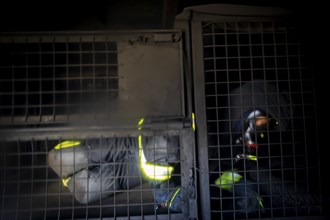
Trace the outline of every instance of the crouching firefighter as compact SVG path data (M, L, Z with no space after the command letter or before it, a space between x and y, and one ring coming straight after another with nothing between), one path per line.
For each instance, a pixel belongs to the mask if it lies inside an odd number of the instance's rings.
M278 94L278 88L274 85L263 80L253 80L245 83L230 92L230 112L226 118L230 119L230 126L224 128L224 132L230 133L230 138L222 141L232 147L232 152L226 156L232 155L232 161L230 165L224 164L221 165L222 170L214 183L217 186L225 193L233 194L235 198L235 206L236 214L255 213L259 210L264 210L266 203L260 195L273 195L272 189L265 189L263 182L267 184L266 177L262 178L261 172L257 172L261 169L262 162L259 160L259 156L269 157L267 152L266 155L262 155L261 151L267 150L275 143L279 143L278 134L286 129L289 124L289 119L292 115L290 105L288 98L283 94ZM234 208L229 205L228 209Z
M247 213L251 214L270 207L305 207L309 204L315 204L319 203L318 199L314 195L304 192L304 190L292 184L284 182L280 176L276 176L270 171L276 169L282 169L287 162L284 158L276 157L272 154L278 155L281 151L275 154L277 149L281 150L281 141L285 142L283 135L290 125L290 120L293 114L293 107L289 100L288 94L284 92L279 93L276 86L264 80L257 80L247 82L238 88L233 90L230 97L231 109L230 115L231 121L231 129L225 128L231 135L231 142L225 141L228 145L235 146L230 155L233 156L230 166L223 164L221 168L223 168L214 183L218 187L224 192L228 192L235 195L235 207L237 211L244 215ZM211 164L211 169L216 170L216 164Z
M117 137L81 140L69 140L63 141L56 145L48 154L48 161L49 165L56 174L62 178L62 183L73 195L78 202L84 204L89 203L110 197L119 190L128 190L148 181L153 189L153 194L156 204L156 208L162 207L166 207L175 212L181 212L182 196L179 177L174 174L180 172L179 159L179 136L161 136L144 137L142 134L142 127L145 120L141 119L138 124L139 137Z

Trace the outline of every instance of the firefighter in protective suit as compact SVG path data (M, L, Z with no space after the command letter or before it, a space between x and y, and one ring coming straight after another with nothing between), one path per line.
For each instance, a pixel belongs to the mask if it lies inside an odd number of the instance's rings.
M308 193L293 184L286 183L279 177L272 174L271 170L278 169L282 169L287 162L283 159L272 155L278 147L281 141L286 142L278 138L288 129L293 113L293 105L290 103L289 94L284 91L280 91L277 86L264 80L253 80L245 83L230 92L230 116L226 117L230 120L230 127L225 127L223 132L230 132L231 136L230 140L224 140L222 142L236 147L227 155L233 155L232 164L221 164L221 174L213 177L213 183L223 191L223 195L227 193L232 194L236 197L235 204L237 215L240 211L243 217L247 213L251 214L270 207L276 208L285 206L292 207L296 206L303 209L309 204L319 204L317 196ZM210 170L219 170L218 163L210 164ZM234 210L233 203L229 203L227 209ZM259 195L268 195L264 197ZM271 195L271 202L269 198Z
M175 167L175 161L178 165L179 157L179 137L171 136L162 136L144 137L141 132L137 137L114 137L88 140L84 141L76 140L69 140L61 142L52 149L48 155L48 161L49 165L62 179L63 185L66 186L78 202L85 204L112 196L118 190L129 189L138 186L144 181L148 181L154 190L154 197L156 204L156 208L160 207L168 207L171 211L181 212L182 191L172 174L180 168ZM139 132L142 128L144 118L139 121Z

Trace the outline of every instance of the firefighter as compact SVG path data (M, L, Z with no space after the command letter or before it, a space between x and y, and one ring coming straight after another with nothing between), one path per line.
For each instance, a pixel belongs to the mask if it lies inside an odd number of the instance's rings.
M163 207L168 207L171 211L181 212L182 194L179 182L173 174L179 172L179 137L175 136L162 136L144 137L141 131L138 137L126 137L122 138L118 137L95 139L82 141L78 140L69 140L61 142L52 149L48 155L48 161L49 165L62 179L63 185L66 186L78 202L85 204L112 196L118 190L126 190L137 186L147 180L155 191L153 193L156 204L156 208ZM144 119L139 120L138 131L142 130Z
M228 152L228 155L233 155L232 164L222 164L221 169L220 176L215 177L215 185L225 191L234 194L235 200L235 210L241 211L244 216L247 213L251 214L270 206L274 207L293 206L301 206L318 203L316 196L307 193L292 184L284 184L281 178L272 174L269 170L274 169L282 169L286 161L281 161L281 157L273 157L273 153L281 149L280 142L283 141L280 137L285 138L281 134L287 130L290 125L290 120L293 115L293 106L288 93L282 90L277 86L264 80L253 80L245 83L230 92L230 112L227 116L230 122L230 126L224 128L224 132L230 131L231 138L223 141L232 146L232 152ZM216 164L210 164L212 170L220 169ZM267 195L268 200L259 195ZM264 160L258 160L261 156ZM230 210L234 208L231 204Z

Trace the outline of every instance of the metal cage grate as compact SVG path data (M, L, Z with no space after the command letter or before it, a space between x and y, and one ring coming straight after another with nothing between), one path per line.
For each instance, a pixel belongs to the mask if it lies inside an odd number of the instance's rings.
M319 155L317 141L317 134L313 78L302 45L297 38L295 30L290 26L280 21L250 22L238 22L218 22L202 23L202 33L204 57L205 96L207 124L207 140L209 156L211 207L211 216L233 219L240 218L282 217L318 215L322 214ZM247 112L252 112L257 110L266 111L266 116L275 118L279 124L277 130L271 129L269 124L261 133L255 129L251 134L245 132L251 121L245 122L247 118ZM224 173L229 173L231 181L230 187L226 186L227 182L216 183L216 178L225 179ZM247 135L254 137L258 147L246 144ZM256 161L248 158L237 159L238 155L251 155L256 156ZM233 180L236 174L240 176L239 180ZM257 122L254 118L254 127Z
M71 148L71 156L64 148L57 151L53 148L64 140L54 139L15 141L1 141L1 219L56 219L117 217L152 216L159 215L160 218L168 219L172 215L168 209L164 208L155 209L158 203L154 199L155 186L150 185L144 175L139 171L128 171L132 169L138 169L140 165L138 158L134 158L137 152L137 137L101 137L95 138L73 139L84 141L89 148L84 148L89 158L95 157L96 152L101 159L97 159L85 161L81 156L82 146L75 146ZM106 184L102 185L101 190L97 189L88 192L89 199L96 194L97 198L87 203L81 202L75 193L82 193L79 184L96 184L92 181L113 181L114 188L105 188ZM177 171L172 178L178 179L177 185L181 182L180 164L182 160L178 158L169 162L176 165ZM68 178L62 176L68 169L76 169L69 177L77 183L71 188L65 182ZM170 147L172 151L180 151L180 146L165 146L160 150L167 151ZM119 167L126 167L120 174L110 175L110 170L120 170ZM172 137L179 140L179 136L170 135L165 132L162 137L168 138ZM77 159L75 163L68 164L66 157ZM174 186L167 181L168 185L163 190L173 190ZM54 163L54 151L58 157L58 168ZM156 142L152 142L153 151L159 150L159 146L156 147ZM131 142L131 146L124 146L125 142ZM89 175L85 176L79 174L86 171ZM153 138L157 136L146 136L145 138ZM124 187L122 181L126 182ZM80 167L82 164L85 168Z
M185 219L197 210L189 210L188 200L183 201L183 191L191 185L192 178L187 175L193 165L193 133L190 122L184 116L181 45L181 32L169 30L156 31L113 33L104 32L90 33L33 33L1 34L0 40L0 219L97 219L101 218L114 219L141 219Z
M144 116L182 117L185 110L184 101L182 67L181 33L177 31L165 31L112 33L108 32L82 33L36 33L4 34L0 35L0 121L1 125L12 125L16 126L36 124L62 124L87 122L92 124L114 126L114 121L123 126L124 119L134 121ZM132 122L124 122L128 124L132 126Z
M68 121L69 116L73 118L80 114L96 114L105 113L110 110L110 104L118 97L117 43L113 41L80 41L72 42L68 40L55 41L56 38L51 39L40 38L39 41L26 37L26 42L17 42L17 37L4 42L0 43L0 69L1 73L0 80L0 87L1 121L4 123L59 122Z

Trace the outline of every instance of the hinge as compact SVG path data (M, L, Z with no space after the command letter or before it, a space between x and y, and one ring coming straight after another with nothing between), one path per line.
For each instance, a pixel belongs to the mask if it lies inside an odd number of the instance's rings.
M162 34L154 34L142 35L129 39L129 43L131 44L138 43L153 43L178 42L181 40L181 37L179 33L166 33Z

